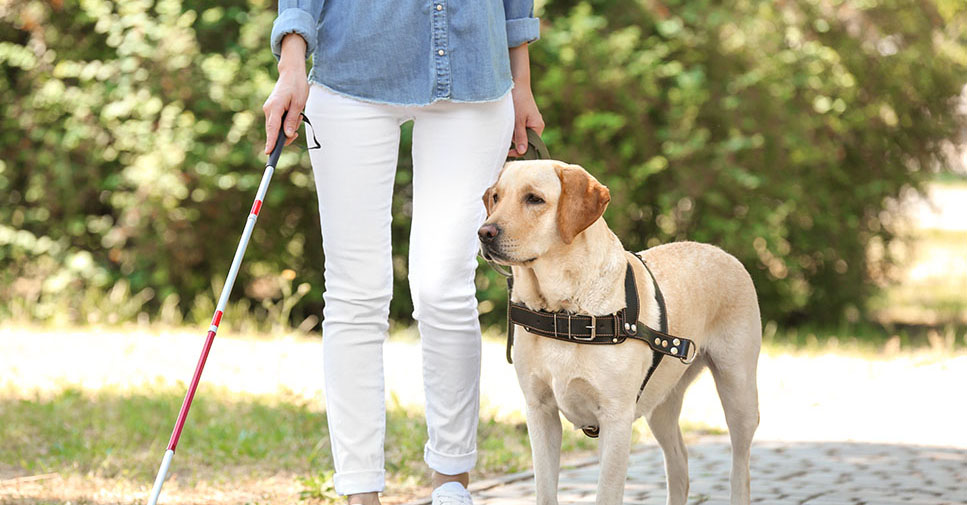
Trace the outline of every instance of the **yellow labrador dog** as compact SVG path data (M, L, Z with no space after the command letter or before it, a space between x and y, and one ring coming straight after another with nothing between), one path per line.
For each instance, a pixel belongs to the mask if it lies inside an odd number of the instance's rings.
M650 269L667 306L668 333L692 340L696 349L690 365L667 357L659 364L636 402L642 382L655 352L644 341L629 339L617 345L587 345L540 336L517 325L513 359L527 407L527 425L532 446L538 504L556 504L562 430L559 411L576 426L600 429L601 465L596 504L622 504L634 419L644 415L664 454L669 505L686 504L689 486L686 449L678 422L685 390L704 367L710 368L726 417L732 445L731 504L750 503L750 445L759 421L756 370L761 341L761 323L756 293L749 275L737 259L716 247L688 241L657 246L639 253ZM613 314L626 306L624 283L628 264L633 266L640 307L638 322L652 328L659 328L659 307L654 286L643 263L626 250L601 217L610 199L609 190L579 166L551 160L509 162L484 197L488 218L478 232L485 258L511 267L515 283L511 301L522 303L530 310L592 315Z

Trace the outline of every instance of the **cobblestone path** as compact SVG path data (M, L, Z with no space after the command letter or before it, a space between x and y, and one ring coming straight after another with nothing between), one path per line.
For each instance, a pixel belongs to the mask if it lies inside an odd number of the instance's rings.
M967 449L845 442L755 442L752 451L752 502L774 505L967 505ZM729 504L730 449L727 437L703 437L688 444L690 482L689 505ZM653 444L636 447L631 457L624 501L625 505L665 505L665 491L663 459L659 448ZM535 502L533 477L530 471L471 486L475 505L509 505ZM561 504L593 504L598 472L596 461L591 460L566 469L561 473L559 498Z

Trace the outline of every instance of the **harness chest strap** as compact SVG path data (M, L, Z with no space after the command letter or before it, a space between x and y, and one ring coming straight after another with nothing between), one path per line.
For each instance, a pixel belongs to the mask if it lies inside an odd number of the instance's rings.
M520 325L528 331L544 337L590 345L618 345L630 337L646 343L661 356L667 355L678 358L687 363L694 353L694 344L690 340L668 334L667 313L663 296L648 266L641 260L653 281L656 301L659 307L660 330L653 329L638 321L639 303L633 268L629 262L626 269L625 284L626 307L614 313L600 316L573 314L563 311L553 312L530 309L523 304L510 301L513 287L513 278L508 276L508 323L507 360L512 363L511 351L515 325Z
M534 311L519 303L512 302L513 277L507 277L508 289L508 326L506 356L508 363L512 363L512 349L515 325L520 325L530 332L541 336L583 344L614 345L622 343L628 338L638 339L649 345L654 350L652 362L640 386L636 400L640 400L646 385L665 355L678 358L685 364L689 364L698 350L691 340L668 334L668 325L666 305L658 283L644 259L635 254L651 277L653 283L656 302L659 308L659 331L639 322L638 317L640 308L633 267L628 262L625 279L625 289L626 307L612 314L601 316L571 314L563 311L551 312L542 310ZM596 438L599 431L597 425L581 428L588 437Z

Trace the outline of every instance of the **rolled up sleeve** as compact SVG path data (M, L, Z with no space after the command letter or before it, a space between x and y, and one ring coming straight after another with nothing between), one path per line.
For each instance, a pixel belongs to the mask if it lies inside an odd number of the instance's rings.
M306 43L306 58L308 59L316 49L318 32L318 25L324 0L279 0L278 5L278 15L273 25L270 41L273 54L279 60L281 52L281 42L285 35L295 33L303 37Z
M539 39L539 19L533 16L533 0L503 0L506 19L506 29L507 33L508 47L516 47L522 44L532 42Z

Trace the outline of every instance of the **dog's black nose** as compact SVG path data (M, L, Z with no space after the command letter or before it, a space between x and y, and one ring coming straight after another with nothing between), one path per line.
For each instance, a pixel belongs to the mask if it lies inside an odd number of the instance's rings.
M494 241L499 234L500 230L496 225L492 224L485 224L479 228L478 233L479 238L482 243L488 244Z

